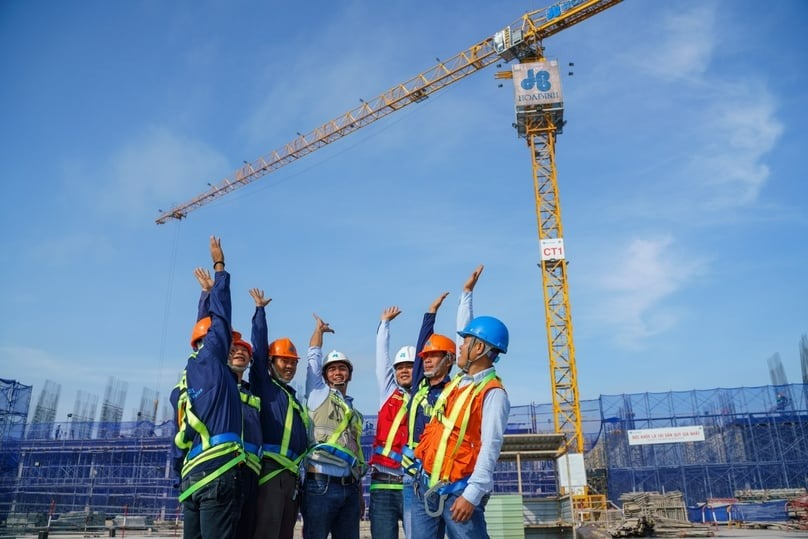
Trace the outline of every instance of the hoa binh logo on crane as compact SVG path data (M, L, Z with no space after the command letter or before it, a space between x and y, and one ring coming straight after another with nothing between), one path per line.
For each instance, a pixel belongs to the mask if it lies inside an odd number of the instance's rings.
M546 20L549 21L553 19L558 17L567 11L579 5L583 4L587 0L565 0L547 8L546 16Z
M557 104L562 103L563 99L557 60L534 62L513 65L512 70L515 92L515 103L517 107L522 106Z

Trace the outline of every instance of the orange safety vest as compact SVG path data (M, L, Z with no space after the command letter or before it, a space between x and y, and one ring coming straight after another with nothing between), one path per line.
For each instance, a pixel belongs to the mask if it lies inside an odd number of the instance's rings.
M378 412L376 433L370 463L395 469L401 467L402 449L408 440L408 436L406 408L410 395L398 387L385 402Z
M460 375L445 388L449 391L439 397L432 420L427 425L415 450L416 457L422 462L423 470L432 477L430 483L441 481L451 483L470 476L474 469L481 444L482 409L485 396L488 391L495 388L504 389L500 379L493 373L479 382L459 387ZM441 470L433 470L437 464Z

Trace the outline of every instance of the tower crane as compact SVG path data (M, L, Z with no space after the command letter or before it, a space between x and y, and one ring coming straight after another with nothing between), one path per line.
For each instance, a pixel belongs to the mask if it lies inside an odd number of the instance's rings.
M552 400L555 432L567 434L567 451L583 454L584 446L567 279L567 264L564 256L563 235L555 160L555 142L564 125L561 91L544 92L559 83L551 77L558 67L545 59L543 40L618 4L623 0L563 0L545 8L528 12L502 30L444 61L332 120L294 139L282 147L244 165L200 195L159 215L156 224L184 218L192 211L279 169L380 119L412 104L421 102L434 93L496 62L517 62L512 71L498 72L495 77L514 79L523 89L536 89L549 99L517 101L515 127L519 137L525 139L530 150L540 247L545 316L552 389Z

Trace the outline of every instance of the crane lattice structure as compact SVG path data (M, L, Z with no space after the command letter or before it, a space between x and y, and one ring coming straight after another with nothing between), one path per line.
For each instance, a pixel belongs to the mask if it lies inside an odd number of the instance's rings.
M539 42L620 2L621 0L565 0L549 7L527 13L506 28L505 32L513 36L521 36L521 42L515 38L511 49L498 51L493 37L486 38L447 60L386 91L374 99L363 101L361 105L293 140L282 147L240 167L231 174L198 196L167 211L161 211L156 220L156 224L163 224L173 219L183 219L190 212L279 169L380 119L413 103L421 102L434 93L502 59L515 58L511 53L530 43Z
M564 0L546 8L529 12L502 30L373 99L304 135L299 136L281 148L239 168L230 176L191 200L159 215L156 222L162 224L172 219L183 219L190 212L285 166L378 120L411 104L421 102L434 93L498 61L526 63L544 59L543 40L617 4L623 0ZM555 431L567 434L567 448L572 452L583 453L584 445L567 279L567 264L564 257L542 257L542 275ZM534 187L540 245L547 240L563 241L563 235L555 160L555 141L563 126L563 102L553 106L517 107L516 133L526 140L531 152ZM513 78L510 72L497 74L499 78Z

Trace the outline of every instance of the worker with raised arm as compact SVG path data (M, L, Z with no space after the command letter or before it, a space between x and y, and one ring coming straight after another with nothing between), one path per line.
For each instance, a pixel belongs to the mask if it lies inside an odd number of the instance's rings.
M415 451L419 469L415 482L415 495L412 510L412 536L420 539L443 537L443 528L450 538L488 539L484 511L486 503L493 488L493 473L500 452L510 407L507 395L494 367L500 355L507 352L509 336L506 326L498 319L487 316L473 318L459 334L464 339L456 362L462 374L452 379L441 393L434 407L432 419L423 432Z
M399 539L399 520L404 524L406 536L408 529L403 517L403 470L401 466L402 450L408 439L407 426L407 407L412 379L412 370L415 354L415 346L402 346L394 356L390 357L390 337L389 324L402 312L396 305L383 310L377 331L376 346L376 374L380 392L380 407L377 418L376 434L369 463L371 467L370 506L371 536L375 539Z
M193 329L191 339L192 353L188 360L173 400L179 430L173 442L183 454L179 500L183 503L184 522L183 537L196 539L230 539L235 537L241 506L241 494L238 466L246 461L242 439L242 413L240 396L236 378L228 367L232 338L231 315L230 277L225 268L225 261L220 239L211 236L210 250L214 271L214 280L206 301L207 316L199 320Z
M260 419L260 399L251 392L250 384L244 378L244 372L249 368L253 358L253 349L250 343L244 340L241 333L234 330L232 334L232 342L227 365L235 377L239 388L243 418L242 440L246 457L245 466L238 466L241 489L241 508L236 535L236 539L252 539L256 516L256 499L261 462L261 451L262 437ZM214 283L208 271L203 268L197 268L194 272L202 290L198 306L198 321L207 315L207 300Z
M261 419L263 435L263 458L258 493L258 514L253 539L292 539L300 505L299 485L299 474L302 461L306 455L309 443L309 418L305 408L298 399L294 388L290 385L296 373L299 357L293 342L287 337L278 338L268 345L268 329L265 309L272 299L265 298L262 290L254 288L249 291L255 302L255 312L252 322L252 339L255 350L255 362L250 371L250 381L254 392L262 398Z
M424 315L416 347L417 353L414 361L408 419L408 441L403 450L403 467L409 472L404 478L404 487L403 496L405 529L412 529L411 518L414 491L412 487L413 477L416 471L414 452L424 429L432 417L432 411L442 390L450 381L449 374L455 361L456 349L455 341L447 336L433 333L438 310L449 293L445 291L433 301ZM473 317L473 290L485 266L479 265L472 273L464 284L457 312L456 327L461 331Z
M307 355L308 364L306 384L307 403L313 431L313 445L308 454L302 506L304 524L303 533L305 539L326 539L330 533L332 539L359 539L359 523L363 509L361 479L366 469L360 441L363 428L363 416L353 407L353 398L348 395L348 387L353 371L352 362L342 353L332 349L324 359L322 349L324 333L334 333L333 329L315 314L315 325Z

